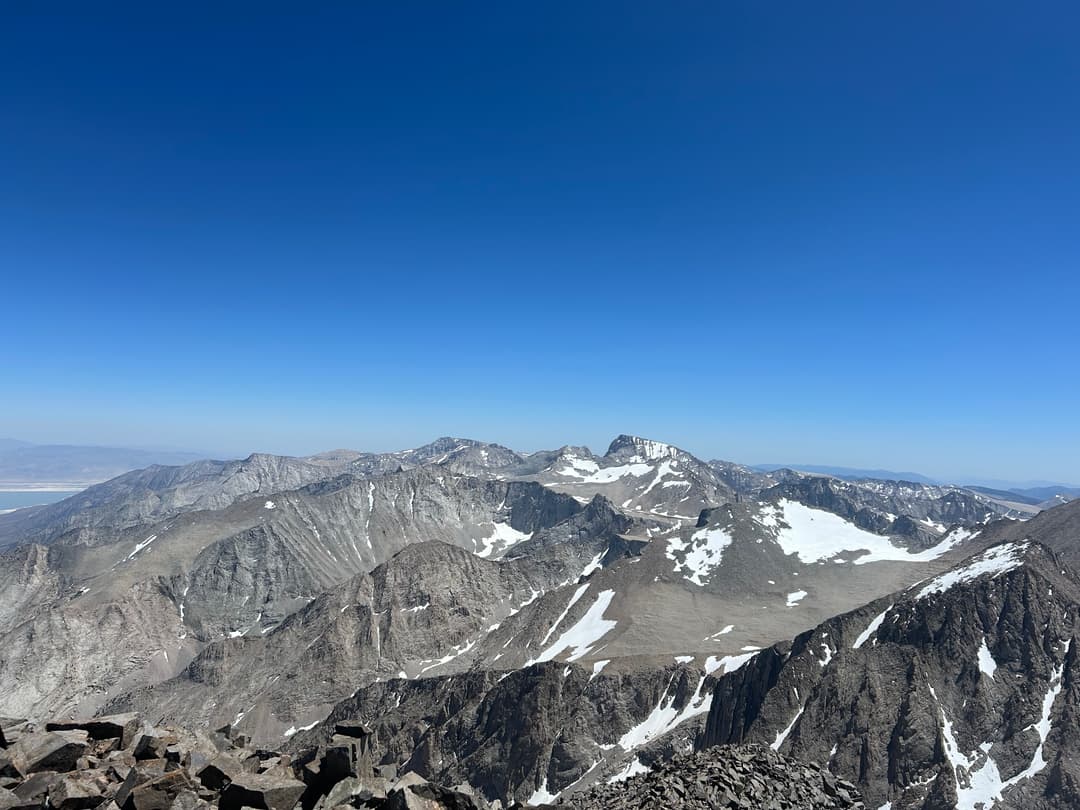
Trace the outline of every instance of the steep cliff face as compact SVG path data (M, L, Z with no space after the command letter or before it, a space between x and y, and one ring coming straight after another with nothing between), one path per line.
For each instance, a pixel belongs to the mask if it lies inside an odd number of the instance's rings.
M1077 799L1073 777L1080 755L1077 733L1076 638L1080 580L1042 545L1020 542L998 545L902 593L830 621L784 645L763 652L718 682L701 746L746 740L769 744L796 757L828 763L834 772L857 783L871 805L889 802L896 808L995 807L1072 807Z
M571 792L625 769L628 762L661 761L691 748L707 711L712 678L691 667L680 665L615 674L549 661L507 673L479 669L459 675L417 680L394 680L371 684L335 706L324 722L296 735L289 746L297 750L316 742L329 740L336 723L362 721L373 729L375 757L447 783L466 781L492 800L546 802L563 792Z

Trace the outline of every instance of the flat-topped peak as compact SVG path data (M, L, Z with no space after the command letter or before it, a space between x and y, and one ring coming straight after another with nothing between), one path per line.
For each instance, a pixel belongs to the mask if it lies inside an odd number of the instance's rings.
M645 460L657 460L677 457L681 451L677 448L668 444L645 438L627 434L621 434L612 441L607 451L606 456L617 456L636 455Z

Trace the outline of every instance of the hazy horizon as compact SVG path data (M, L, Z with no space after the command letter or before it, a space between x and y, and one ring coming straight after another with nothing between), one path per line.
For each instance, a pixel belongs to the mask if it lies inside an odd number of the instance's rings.
M567 445L588 447L595 454L603 454L612 440L618 435L627 433L674 445L704 460L723 460L755 467L789 467L795 469L815 467L834 467L839 469L880 470L896 474L905 473L927 477L945 483L999 486L1033 487L1055 485L1079 486L1080 477L1049 478L1045 476L1027 477L1001 477L977 473L941 474L922 465L913 466L893 465L885 463L854 464L841 461L824 461L819 459L778 461L753 457L738 457L730 454L702 452L693 446L668 440L664 436L621 431L616 431L606 438L595 441L566 441L534 446L523 446L481 435L441 433L398 446L387 446L379 444L338 444L309 449L286 442L279 445L219 452L191 447L140 445L122 442L32 441L23 437L1 436L0 441L12 439L38 445L68 445L84 447L110 447L162 453L186 453L202 458L222 460L244 458L256 452L303 457L338 450L385 453L408 450L445 437L474 440L501 445L522 453L555 450Z

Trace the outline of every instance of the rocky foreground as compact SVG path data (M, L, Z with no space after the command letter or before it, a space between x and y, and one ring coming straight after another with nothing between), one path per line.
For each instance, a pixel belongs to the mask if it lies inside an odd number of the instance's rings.
M209 735L172 727L151 727L133 713L79 721L47 723L43 729L25 721L0 719L0 810L92 810L198 810L213 807L235 810L246 807L268 810L319 810L336 807L379 808L386 810L496 810L500 807L475 798L467 788L454 789L433 785L411 772L398 777L394 770L371 766L368 730L361 725L340 727L331 744L292 755L248 747L248 739L224 728Z
M742 810L862 810L864 806L854 785L836 777L825 767L797 762L761 745L718 746L701 752L678 756L649 772L619 783L603 785L568 797L558 804L578 810L633 810L649 808L685 808L689 810L727 808Z
M135 713L84 720L48 723L42 728L26 721L0 719L0 810L199 810L203 808L279 810L342 810L367 808L385 810L502 810L501 802L489 803L466 786L450 788L434 784L411 772L399 776L394 767L372 765L369 730L361 724L340 724L331 743L293 755L249 747L246 737L231 734L227 727L211 734L148 725ZM804 808L864 808L853 786L820 767L800 764L758 745L722 747L678 758L647 774L571 796L560 804L584 810L667 807L784 810Z

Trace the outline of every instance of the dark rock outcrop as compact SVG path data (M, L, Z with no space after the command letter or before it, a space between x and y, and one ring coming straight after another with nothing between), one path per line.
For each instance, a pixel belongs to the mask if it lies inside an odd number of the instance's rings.
M760 745L714 747L702 752L677 756L644 774L631 777L625 781L593 788L562 800L557 805L578 810L649 810L656 808L681 808L685 810L701 810L775 808L779 810L861 810L865 807L853 785L833 775L825 766L800 763Z

